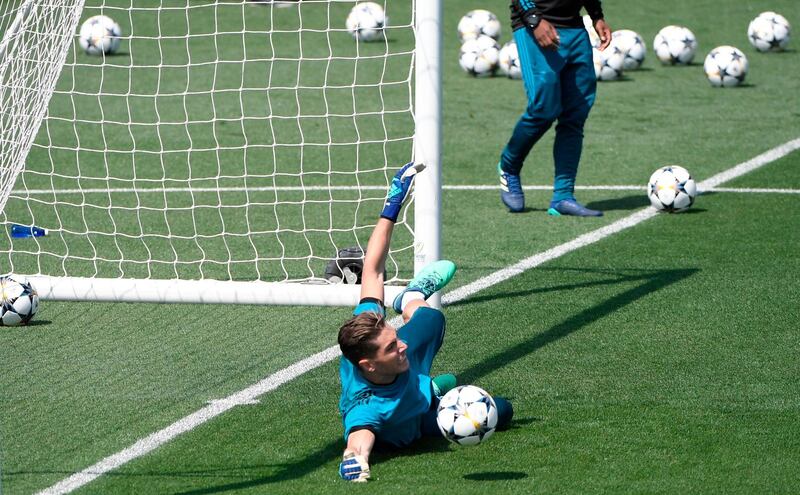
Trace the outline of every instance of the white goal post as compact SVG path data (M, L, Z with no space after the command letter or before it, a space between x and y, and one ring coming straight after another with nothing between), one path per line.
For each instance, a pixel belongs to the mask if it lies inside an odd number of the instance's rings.
M251 0L16 0L0 6L0 217L0 272L28 277L42 299L138 302L333 305L356 305L360 286L326 281L325 268L341 248L365 247L394 171L408 161L424 162L427 170L417 177L413 199L400 215L387 265L386 299L390 301L417 270L440 257L442 0L378 0L389 18L384 36L374 42L357 42L344 26L354 0L255 1ZM92 57L81 50L77 34L82 22L95 15L111 16L123 29L119 51ZM48 229L47 236L21 238L10 233L12 224Z

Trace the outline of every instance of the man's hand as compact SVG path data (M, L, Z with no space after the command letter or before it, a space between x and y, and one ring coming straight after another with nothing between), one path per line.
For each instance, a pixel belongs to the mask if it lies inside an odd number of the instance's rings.
M380 216L394 222L396 222L403 204L410 190L414 178L416 174L425 168L424 164L417 164L410 162L402 167L395 175L390 186L383 209Z
M370 468L365 458L352 452L346 452L344 455L339 467L339 475L345 480L356 482L366 482L370 477Z
M597 48L601 51L608 47L612 39L612 32L610 28L604 20L605 19L598 19L594 21L594 27L601 41L601 45Z
M540 47L547 50L557 50L560 45L560 38L558 32L554 26L543 18L533 32L535 38Z

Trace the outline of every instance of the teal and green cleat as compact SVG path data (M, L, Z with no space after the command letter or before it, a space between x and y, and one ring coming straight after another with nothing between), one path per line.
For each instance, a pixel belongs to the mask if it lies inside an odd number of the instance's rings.
M393 302L393 308L398 314L402 313L401 305L403 296L406 292L413 291L421 292L426 300L433 294L446 286L453 277L456 270L456 266L452 261L444 260L439 260L428 265L421 270L400 294L396 296Z

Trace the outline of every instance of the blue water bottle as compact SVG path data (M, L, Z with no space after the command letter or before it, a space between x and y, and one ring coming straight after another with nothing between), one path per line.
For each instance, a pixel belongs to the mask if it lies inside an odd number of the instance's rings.
M27 226L15 224L11 224L11 236L15 238L24 238L39 237L46 236L48 233L47 229L40 228L35 226Z

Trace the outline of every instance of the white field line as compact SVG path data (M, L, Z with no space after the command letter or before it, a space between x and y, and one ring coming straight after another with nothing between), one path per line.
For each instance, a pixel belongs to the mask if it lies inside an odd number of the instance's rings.
M208 193L231 192L305 192L350 191L384 191L386 186L310 186L302 187L298 186L230 187L165 187L143 188L98 188L76 189L34 189L26 191L13 191L11 196L18 199L25 199L32 196L51 195L63 195L74 194L79 195L121 193L150 194L179 193ZM718 192L743 193L759 193L800 194L800 189L770 188L713 188ZM640 185L591 185L583 186L577 185L575 190L630 191L639 191L645 193L647 187ZM443 185L443 191L499 191L499 185ZM535 190L548 191L552 190L552 185L525 185L523 190Z
M205 407L142 439L125 449L112 455L40 492L40 494L65 494L83 486L102 475L152 451L183 433L205 423L238 405L250 404L264 394L340 356L339 346L332 346L275 373L253 385L222 399L213 401ZM611 235L636 225L658 214L653 208L646 207L608 225L583 235L571 241L534 255L504 269L500 270L446 294L442 299L444 306L465 299L481 290L503 282L518 274L573 251L599 241ZM704 191L712 191L720 184L738 177L800 148L800 138L783 144L702 182L697 186ZM400 322L398 317L389 322L397 327Z

